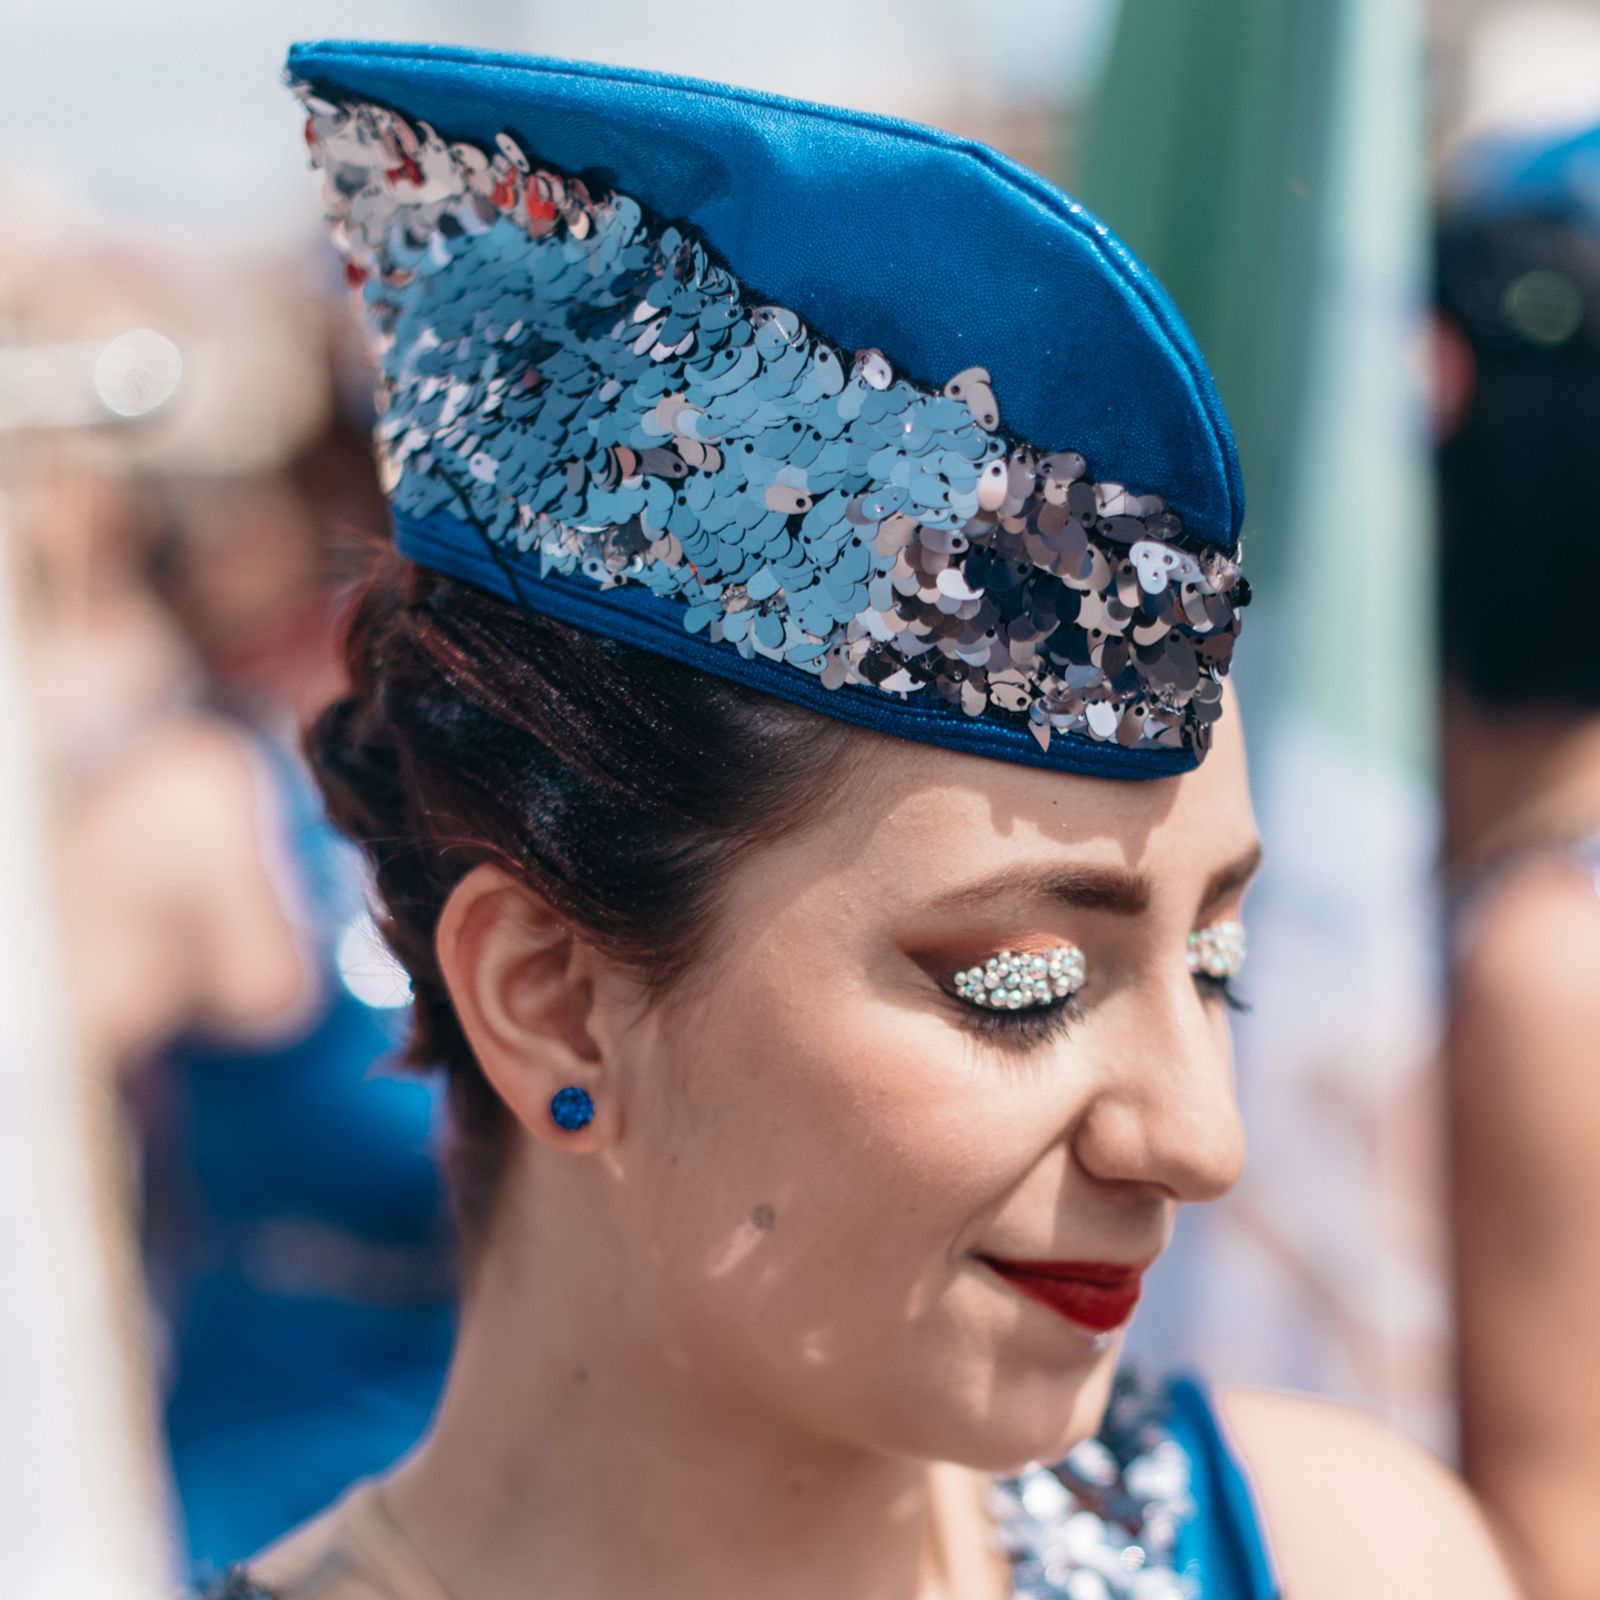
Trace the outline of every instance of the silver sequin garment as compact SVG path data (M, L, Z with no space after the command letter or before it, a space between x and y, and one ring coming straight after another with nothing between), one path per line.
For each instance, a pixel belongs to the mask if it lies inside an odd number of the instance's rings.
M296 84L350 280L360 287L381 360L379 459L397 518L455 517L507 558L607 589L634 583L681 604L683 627L737 651L809 672L828 688L868 684L891 696L935 695L962 712L1027 726L1044 749L1059 732L1135 747L1206 749L1246 596L1235 555L1185 534L1159 498L1091 479L1080 454L1039 451L1004 434L987 373L972 367L935 390L896 375L882 351L844 355L783 307L758 304L688 229L654 223L636 201L539 166L506 134L492 147L446 142L431 128L367 101L332 102Z
M1003 1549L1012 1563L1014 1600L1199 1600L1195 1580L1175 1567L1179 1534L1196 1513L1187 1453L1165 1425L1166 1403L1162 1392L1126 1369L1119 1372L1107 1414L1096 1437L1083 1442L1061 1460L990 1480L989 1504Z

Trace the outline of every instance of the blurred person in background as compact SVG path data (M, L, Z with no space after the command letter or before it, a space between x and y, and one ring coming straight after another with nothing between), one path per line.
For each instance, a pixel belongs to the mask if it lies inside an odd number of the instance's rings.
M8 476L9 524L17 532L18 585L27 598L28 642L49 769L62 794L81 793L197 693L201 672L194 651L147 581L163 519L153 496L118 462L80 438L57 438L36 444Z
M166 533L146 549L146 589L203 671L203 687L119 751L78 798L67 827L64 912L82 1029L96 1059L121 1068L142 1137L140 1169L147 1273L160 1320L165 1429L184 1549L194 1570L212 1570L285 1530L354 1477L385 1465L419 1435L436 1397L452 1334L450 1240L433 1151L438 1095L428 1082L389 1070L409 994L373 929L360 854L330 827L295 743L296 731L342 684L333 648L338 538L381 518L363 424L338 414L314 342L293 369L295 402L274 430L249 403L275 370L245 354L230 377L250 390L231 398L213 371L212 400L139 474ZM316 335L256 304L251 333L285 350Z
M151 349L172 354L172 345L143 324L165 320L161 265L123 239L106 236L80 216L28 206L29 227L11 230L0 249L0 490L4 496L4 520L46 767L56 795L75 796L198 692L202 676L195 653L147 580L164 524L161 506L136 466L164 428L169 375L148 370Z
M1546 1600L1590 1600L1600 1592L1600 952L1600 652L1593 619L1600 578L1600 133L1533 153L1478 161L1497 175L1447 204L1437 237L1444 792L1453 976L1448 1051L1462 1461L1468 1478L1506 1529L1535 1594Z

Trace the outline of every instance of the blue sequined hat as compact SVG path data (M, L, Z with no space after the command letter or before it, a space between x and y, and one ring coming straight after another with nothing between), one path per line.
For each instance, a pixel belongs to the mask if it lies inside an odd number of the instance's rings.
M1192 768L1206 751L1247 590L1236 561L1243 503L1233 438L1206 367L1167 295L1106 228L1056 188L993 150L930 128L705 82L593 65L421 45L319 43L293 46L288 63L351 282L359 286L380 363L378 453L402 554L541 612L880 732L1015 761L1118 778L1162 777Z

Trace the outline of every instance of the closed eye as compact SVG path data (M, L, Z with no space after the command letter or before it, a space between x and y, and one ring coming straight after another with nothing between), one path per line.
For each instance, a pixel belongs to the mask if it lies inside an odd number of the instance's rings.
M1232 1012L1247 1013L1253 1009L1250 1003L1242 999L1234 989L1232 977L1215 977L1206 973L1201 972L1193 974L1196 983L1209 998L1220 999Z
M945 990L958 1009L958 1021L962 1028L979 1039L1005 1048L1027 1050L1067 1037L1072 1027L1083 1019L1076 995L1067 995L1047 1003L1009 1010L974 1005L951 990Z

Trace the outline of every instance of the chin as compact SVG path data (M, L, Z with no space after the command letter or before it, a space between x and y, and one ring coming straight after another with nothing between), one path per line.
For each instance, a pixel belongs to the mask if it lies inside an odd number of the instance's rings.
M997 1372L987 1394L986 1411L971 1416L961 1438L943 1453L943 1458L977 1470L1008 1475L1034 1463L1056 1461L1099 1430L1108 1403L1121 1343L1120 1337L1103 1352L1075 1369L1037 1370L1016 1377Z

